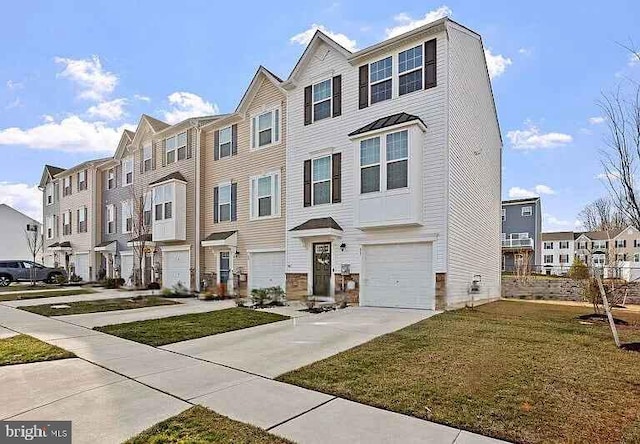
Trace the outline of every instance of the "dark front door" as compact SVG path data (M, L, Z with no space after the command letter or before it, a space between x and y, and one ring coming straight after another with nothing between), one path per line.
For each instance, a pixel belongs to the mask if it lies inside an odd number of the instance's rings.
M228 251L220 252L219 270L220 276L220 283L226 284L229 279L230 267L230 259Z
M330 296L331 265L331 243L315 243L313 246L313 294L316 296Z

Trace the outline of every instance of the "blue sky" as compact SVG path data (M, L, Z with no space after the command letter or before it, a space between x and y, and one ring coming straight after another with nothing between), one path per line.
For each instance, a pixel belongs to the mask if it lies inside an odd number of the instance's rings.
M503 197L523 197L536 193L543 197L544 229L573 229L578 211L588 202L607 193L604 183L596 177L602 172L598 154L607 130L596 102L603 91L609 91L626 82L640 79L640 63L634 64L619 43L640 42L637 20L640 16L640 3L632 1L582 1L578 9L571 2L539 1L525 5L514 1L377 2L325 1L301 2L217 2L189 0L175 3L107 1L10 2L2 6L5 19L0 30L0 150L5 151L0 168L0 200L40 219L40 196L35 188L45 163L67 167L84 160L113 154L122 128L134 126L141 112L174 122L186 116L233 111L259 64L286 78L316 26L320 26L344 45L361 48L445 14L483 35L504 142L503 171Z

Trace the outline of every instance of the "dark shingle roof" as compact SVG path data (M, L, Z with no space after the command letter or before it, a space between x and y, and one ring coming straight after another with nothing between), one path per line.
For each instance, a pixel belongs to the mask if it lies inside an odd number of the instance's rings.
M587 237L592 240L607 240L612 239L620 234L625 229L621 228L617 229L605 231L606 230L598 231L584 232L579 234L578 237L581 235L585 235Z
M98 248L103 247L105 247L117 241L106 241L101 243L95 246Z
M71 244L70 241L64 241L66 242L61 242L59 245L59 247L67 248L71 248Z
M48 246L47 247L47 248L51 248L58 247L60 244L57 242L52 244Z
M502 201L502 204L513 204L529 202L533 202L541 199L537 195L536 197L526 198L517 199L505 200Z
M45 165L45 167L48 171L51 176L52 177L53 177L57 174L58 174L62 172L66 170L63 168L58 167L50 165Z
M412 115L402 112L378 119L348 134L349 137L388 127L395 125L404 123L412 121L420 121L424 126L424 123L418 116Z
M178 180L186 183L187 181L184 177L180 172L174 172L170 174L150 183L150 186L170 180Z
M311 219L298 226L294 227L289 231L294 231L307 230L329 228L334 229L342 231L342 229L339 225L332 217L328 217L321 218Z
M212 233L203 240L205 241L225 240L230 237L237 232L235 231L224 231L226 232L222 232Z

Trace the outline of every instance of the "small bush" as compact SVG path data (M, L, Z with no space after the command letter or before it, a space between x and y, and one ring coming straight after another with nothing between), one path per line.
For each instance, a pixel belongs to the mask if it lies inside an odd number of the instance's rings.
M121 278L107 278L104 282L104 287L107 289L115 289L119 288L124 285L125 280Z
M73 273L70 278L70 281L75 283L80 282L83 280L82 278L74 273Z
M157 282L152 282L148 284L147 287L148 290L159 290L161 287L159 283Z
M181 282L179 280L179 282L175 284L172 288L172 292L174 296L182 297L191 295L191 291Z
M583 280L589 278L589 269L580 259L576 257L573 262L570 268L569 273L569 277L575 280Z
M67 281L66 277L62 274L55 274L52 279L53 281L53 283L60 285L65 284Z
M167 288L162 288L161 293L162 296L171 296L173 295L173 291L171 289Z
M267 290L263 288L258 288L260 289L253 289L251 292L251 299L254 305L255 305L259 307L263 307L264 306L266 302L268 297L267 292Z

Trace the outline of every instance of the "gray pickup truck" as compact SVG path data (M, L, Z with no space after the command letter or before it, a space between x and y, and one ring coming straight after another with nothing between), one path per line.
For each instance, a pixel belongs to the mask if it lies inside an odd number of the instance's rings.
M31 261L13 260L0 260L0 287L7 287L11 282L28 281L34 280L52 283L56 281L58 276L66 276L65 270L58 268L51 268Z

